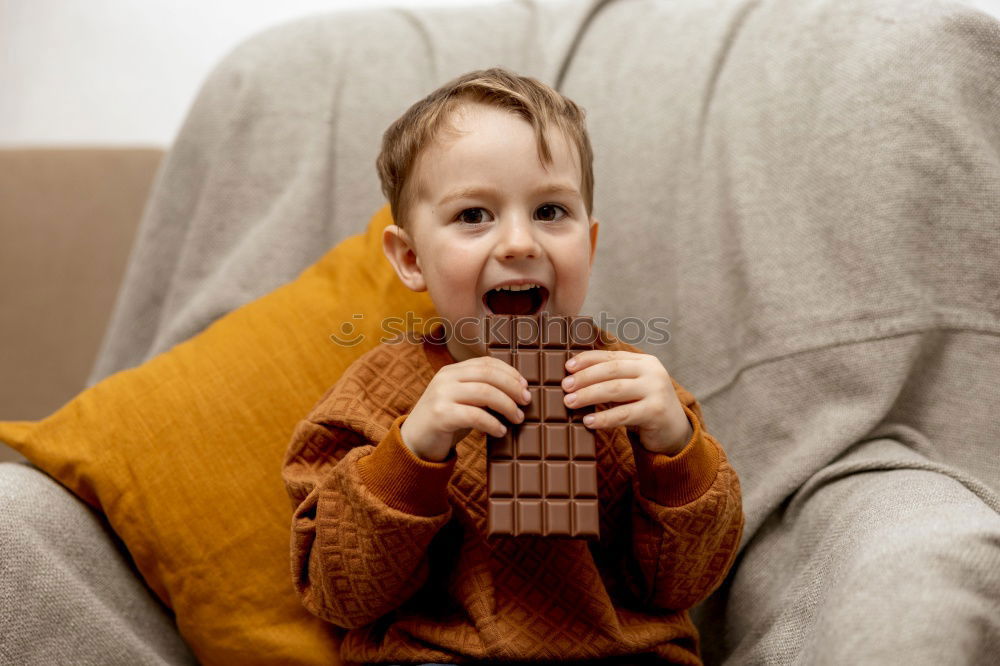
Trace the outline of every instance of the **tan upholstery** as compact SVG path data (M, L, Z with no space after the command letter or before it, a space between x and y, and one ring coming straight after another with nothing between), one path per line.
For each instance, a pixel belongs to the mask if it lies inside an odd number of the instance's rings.
M52 412L82 390L104 334L139 220L156 171L164 152L161 148L50 148L0 149L0 378L0 419L38 419ZM15 453L0 444L0 461L20 459Z

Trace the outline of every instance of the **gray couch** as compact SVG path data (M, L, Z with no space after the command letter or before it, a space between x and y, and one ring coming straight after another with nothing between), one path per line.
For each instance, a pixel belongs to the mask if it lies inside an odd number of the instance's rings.
M659 346L636 340L701 400L707 426L725 447L742 481L747 522L735 567L724 585L695 611L707 664L989 664L1000 651L1000 182L1000 22L987 5L939 0L525 1L466 8L352 11L311 17L275 27L240 44L210 75L157 176L91 383L171 348L223 314L291 279L335 242L360 230L382 201L373 164L382 130L417 98L458 73L499 64L550 82L585 108L596 155L596 216L603 225L585 313L623 318L670 317L670 341ZM0 464L0 663L188 663L192 658L102 522L47 477L27 465Z

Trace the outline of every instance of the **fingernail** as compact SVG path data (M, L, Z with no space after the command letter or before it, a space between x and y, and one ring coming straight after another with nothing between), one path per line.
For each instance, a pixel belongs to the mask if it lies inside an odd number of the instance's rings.
M567 361L566 366L567 368L571 369L576 366L576 360L575 358L571 358Z
M526 402L530 402L531 396L530 392L526 389L522 392L523 398Z
M575 403L577 399L577 395L575 393L571 393L566 395L565 402L569 405L571 405Z
M507 431L507 427L501 424L500 431L501 431L501 435L505 434Z
M563 381L563 385L565 389L569 390L574 386L575 382L575 378L572 376L567 376Z
M528 385L528 381L522 376L520 379L522 386L526 386Z
M517 417L519 422L524 420L524 414L522 410L518 409L517 412Z
M595 417L592 415L586 415L583 420L586 426L587 425L592 425Z

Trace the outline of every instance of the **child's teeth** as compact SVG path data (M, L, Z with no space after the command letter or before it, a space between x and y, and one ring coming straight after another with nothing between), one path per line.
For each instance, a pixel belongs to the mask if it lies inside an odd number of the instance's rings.
M498 287L497 289L503 290L514 291L518 291L525 290L537 287L539 285L533 284L526 284L524 285L511 285Z

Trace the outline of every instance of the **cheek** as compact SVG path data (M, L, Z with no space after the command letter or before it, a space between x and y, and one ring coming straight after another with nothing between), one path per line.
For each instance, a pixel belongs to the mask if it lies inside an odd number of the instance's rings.
M442 244L436 247L428 248L436 259L429 266L425 266L425 273L429 280L444 290L457 291L464 289L474 290L477 282L481 262L476 261L474 252Z
M590 271L590 245L589 238L585 237L576 240L572 243L563 245L554 260L557 272L563 281L572 286L585 289L588 282Z

